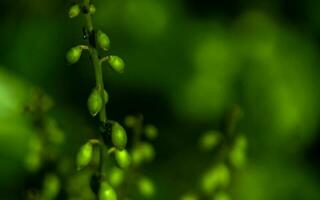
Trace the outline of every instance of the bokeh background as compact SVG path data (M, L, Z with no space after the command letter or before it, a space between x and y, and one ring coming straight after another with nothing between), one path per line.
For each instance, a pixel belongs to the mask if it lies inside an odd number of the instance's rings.
M104 71L105 84L110 96L107 112L110 118L122 121L127 114L142 113L146 122L155 124L159 129L159 137L155 143L157 156L154 162L145 166L144 170L154 181L157 191L154 199L178 199L183 194L197 187L199 177L205 168L205 161L212 159L212 155L199 153L197 140L205 130L220 130L224 114L234 104L241 106L244 116L237 129L248 137L247 164L233 181L230 193L233 199L246 200L295 199L320 200L320 135L319 83L320 39L320 0L272 0L268 1L234 0L219 1L210 0L94 0L97 10L94 19L95 26L109 34L112 44L111 53L119 55L126 61L126 72L120 76L105 66ZM0 177L1 199L23 199L24 189L28 179L33 179L24 164L30 147L29 141L35 131L30 122L30 116L21 113L28 100L31 88L39 88L54 100L54 105L48 114L56 120L64 134L64 143L61 147L63 154L73 157L80 145L95 134L87 133L96 126L95 120L90 118L86 105L87 97L94 84L94 74L87 55L82 56L80 62L70 66L65 63L65 53L70 47L83 43L82 34L83 18L69 19L67 14L71 1L15 0L1 0L0 5L0 163Z

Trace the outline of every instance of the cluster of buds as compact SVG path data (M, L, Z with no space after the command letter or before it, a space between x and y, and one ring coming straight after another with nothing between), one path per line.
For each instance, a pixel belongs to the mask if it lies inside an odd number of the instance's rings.
M247 138L242 134L237 133L235 129L235 124L241 115L242 113L239 107L236 105L230 113L228 120L227 126L225 132L221 132L216 130L211 130L206 132L200 137L199 142L199 149L204 152L210 153L214 152L219 159L215 159L212 165L201 175L199 187L200 187L199 191L195 192L191 192L186 194L182 196L181 200L196 200L204 198L208 198L216 200L231 200L231 198L227 191L232 179L232 174L233 170L239 170L245 165L246 161L247 142Z
M106 55L100 56L99 51L105 52L110 49L110 40L107 34L100 30L94 30L91 17L97 10L90 0L82 0L82 2L72 5L69 10L69 17L74 18L82 14L84 15L86 24L85 29L83 27L84 39L88 41L88 45L77 45L69 50L66 55L66 59L69 64L74 64L79 61L83 51L88 51L90 56L91 61L95 71L96 85L92 90L87 100L87 104L90 115L94 117L99 114L102 127L109 126L108 130L101 133L101 137L105 140L103 142L97 139L91 139L81 147L77 155L76 160L77 170L81 170L88 167L93 162L96 152L99 152L100 158L98 164L99 167L95 167L95 171L92 176L91 181L91 188L100 200L116 200L117 196L116 192L106 178L104 171L104 160L114 153L114 157L117 164L120 168L128 168L131 163L131 158L127 150L125 149L127 144L127 135L125 130L118 122L107 120L105 107L109 100L108 92L104 88L102 69L102 62L108 62L110 67L116 72L123 73L125 65L123 60L119 57L114 55ZM109 147L109 142L104 139L111 135L110 141L112 142L112 146ZM105 152L108 152L107 156L105 156Z
M92 139L83 145L78 152L76 159L77 170L81 170L89 166L93 162L95 155L96 150L98 150L100 157L99 163L100 167L99 167L98 171L93 174L91 180L92 184L91 185L92 191L96 193L100 200L117 200L117 194L111 183L104 176L104 172L99 170L103 170L104 165L103 164L104 160L113 154L118 167L122 169L125 169L129 167L131 163L131 158L129 154L126 149L127 141L127 135L125 129L117 122L109 122L112 123L111 128L111 136L112 146L107 150L108 156L104 157L105 146L100 140Z
M100 81L92 90L89 96L88 101L88 109L91 115L95 116L103 110L104 105L108 103L109 96L107 92L103 87L103 82L98 76L102 76L101 66L103 62L108 62L113 71L120 73L124 73L125 64L123 60L118 56L114 55L104 55L102 56L98 55L99 50L105 52L110 49L110 40L107 34L100 30L94 30L92 26L91 15L95 13L96 9L94 5L88 0L83 0L83 2L78 4L73 5L69 10L69 17L74 18L78 16L82 13L86 16L86 21L91 21L84 29L84 38L88 40L88 45L78 45L72 48L68 51L66 55L66 59L69 64L74 64L79 61L83 51L88 51L90 55L93 64L95 68L96 76L97 81Z

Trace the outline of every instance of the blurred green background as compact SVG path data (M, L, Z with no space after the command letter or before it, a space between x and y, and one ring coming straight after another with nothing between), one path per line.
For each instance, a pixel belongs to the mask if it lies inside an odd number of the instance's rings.
M198 179L212 155L202 154L197 150L197 139L205 130L220 129L226 111L234 104L240 105L245 114L238 129L248 137L248 165L236 175L230 190L231 198L242 200L299 199L320 200L320 137L319 80L320 42L320 1L314 0L299 1L277 0L266 1L234 0L220 1L212 0L94 0L97 10L94 19L94 25L108 34L111 40L111 53L119 55L126 61L126 72L120 76L105 66L104 70L105 84L110 96L110 102L107 107L108 116L121 122L127 114L143 113L146 122L155 124L159 129L160 134L155 146L157 153L156 160L144 168L144 172L154 179L157 191L154 199L178 199L183 194L196 187ZM15 0L0 0L0 26L0 177L1 199L23 199L24 188L30 175L23 163L30 148L28 142L34 133L29 116L22 114L23 108L28 100L31 88L39 88L54 100L54 106L49 113L57 122L64 132L65 141L61 148L63 154L74 156L79 146L94 135L89 133L96 125L96 120L90 118L86 105L87 97L94 84L94 74L87 55L82 56L80 62L75 65L66 65L65 54L70 47L84 43L82 36L83 18L69 19L67 13L72 1Z

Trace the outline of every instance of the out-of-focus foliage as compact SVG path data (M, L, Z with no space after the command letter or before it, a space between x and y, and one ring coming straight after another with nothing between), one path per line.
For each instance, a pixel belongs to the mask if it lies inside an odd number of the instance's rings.
M105 70L106 87L111 98L107 108L112 118L121 119L127 114L143 113L146 119L160 125L161 135L155 143L156 159L154 164L149 164L144 171L154 182L143 181L136 187L146 194L156 191L154 199L178 199L186 191L197 183L197 177L209 167L202 161L211 157L211 153L199 155L197 142L203 130L218 129L226 110L236 103L244 109L244 119L239 126L248 138L248 155L245 161L235 152L234 162L247 164L235 178L230 191L230 198L243 200L286 199L301 199L316 200L320 198L319 181L319 86L319 45L320 25L319 2L314 0L300 1L270 1L259 4L252 1L228 1L228 6L218 1L120 0L95 0L96 8L95 21L110 37L113 54L121 54L126 64L125 73L120 76L109 69ZM0 186L3 199L22 199L24 187L33 170L44 165L37 157L47 146L40 143L33 122L33 116L25 113L25 109L33 100L32 96L39 88L55 102L48 115L52 122L50 126L64 134L55 134L48 140L60 145L58 150L51 146L49 152L61 152L73 159L78 148L90 137L96 135L96 124L87 117L86 98L93 86L93 72L88 70L89 62L86 56L82 56L77 64L70 66L65 63L65 53L72 44L82 43L81 19L68 20L67 9L72 2L60 1L21 0L15 1L3 0L0 5L3 9L0 15L1 48L0 53ZM45 181L34 179L38 184L48 188L48 195L62 187L77 199L80 193L85 200L94 197L89 188L89 174L75 174L74 160L59 159L60 175L64 173L72 175L65 185L60 185L53 174L47 174ZM115 186L121 182L121 175L115 170L110 178ZM154 149L146 147L144 154L153 158ZM138 149L136 156L132 156L132 162L139 162L141 154ZM192 191L182 199L196 199ZM209 137L204 143L213 144L216 139Z

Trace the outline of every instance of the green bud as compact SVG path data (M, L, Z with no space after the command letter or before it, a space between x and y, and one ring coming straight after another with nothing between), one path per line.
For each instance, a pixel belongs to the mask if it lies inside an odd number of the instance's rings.
M192 193L190 193L183 195L181 198L181 200L198 200L199 199L198 196Z
M91 93L88 99L88 101L87 103L90 114L94 117L95 116L100 112L103 106L103 100L101 96L100 91L96 88L94 88Z
M79 151L77 155L76 162L77 171L78 170L80 170L87 166L90 162L93 155L93 147L91 143L89 142L88 142L82 146Z
M38 170L41 166L41 152L43 148L43 146L40 137L37 135L32 135L32 136L28 142L28 151L25 160L26 168L30 171L34 172Z
M104 98L105 104L107 104L109 100L109 95L105 89L104 92Z
M89 12L90 14L94 14L96 11L96 7L92 4L90 4L89 8Z
M123 149L124 150L116 150L115 155L115 157L116 161L120 168L125 169L129 167L131 163L131 159L130 155L127 150Z
M152 145L148 143L141 143L140 147L139 147L142 154L143 154L143 158L147 161L152 161L154 159L155 155L155 151Z
M246 155L247 141L245 137L240 135L236 138L233 146L229 153L229 160L232 165L237 168L241 168L245 165L246 161Z
M153 183L149 178L143 177L144 178L140 178L138 182L138 188L142 196L147 197L145 198L149 198L153 196L155 192L155 188Z
M222 138L222 136L220 132L214 131L209 131L205 133L201 136L201 137L199 141L199 146L201 150L205 151L209 151L211 150L218 145Z
M230 173L228 167L223 164L219 164L219 165L212 168L207 171L203 176L201 182L201 186L204 193L209 194L210 194L219 187L225 187L229 184L230 180Z
M144 158L144 156L143 152L142 152L140 147L136 147L131 151L132 159L133 164L137 166L137 165L141 164Z
M111 138L112 136L112 142L115 147L120 150L122 150L126 147L127 141L127 137L125 129L119 124L120 123L115 122L112 127L112 133Z
M246 149L248 144L247 138L243 135L239 135L235 140L235 146L236 146L240 148Z
M100 29L97 33L97 42L100 48L104 50L108 50L110 47L110 40L108 36L103 32Z
M226 193L224 192L220 192L216 194L214 198L214 200L231 200L230 196Z
M123 73L124 71L125 64L123 60L121 58L117 56L112 55L110 56L109 57L108 61L111 66L113 70L119 73Z
M82 49L80 46L77 46L72 48L67 52L66 57L67 61L71 64L73 64L79 61L80 57L81 57Z
M76 5L71 6L69 10L69 17L72 18L73 18L79 15L81 11L80 7L77 3Z
M126 126L131 128L134 127L137 122L138 121L136 117L131 115L127 115L129 116L126 116L124 122Z
M65 138L64 135L63 131L59 128L57 123L54 119L48 118L45 123L45 127L47 131L47 135L48 141L49 141L53 144L59 145L63 143Z
M158 130L155 126L151 125L146 125L145 128L145 134L148 139L153 140L158 136Z
M105 182L102 182L100 187L99 194L99 200L117 200L117 195L115 191L108 183L104 181Z
M55 199L58 194L60 190L61 186L60 182L57 176L53 174L47 174L44 179L42 191L42 195L43 199Z
M124 178L124 172L120 169L116 167L113 167L110 172L109 175L109 180L110 184L114 187L117 187L123 182Z

